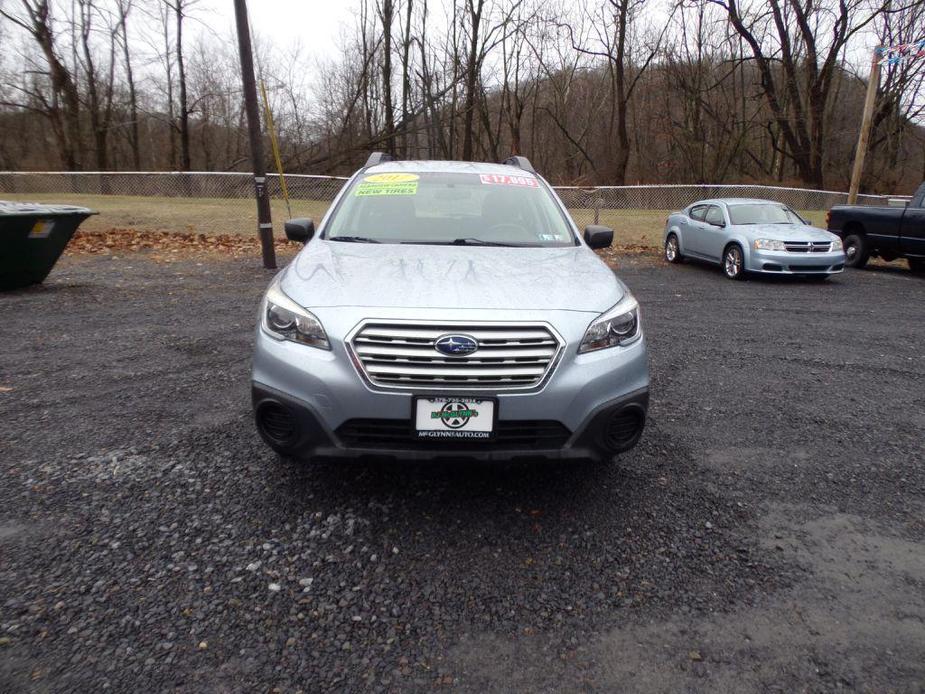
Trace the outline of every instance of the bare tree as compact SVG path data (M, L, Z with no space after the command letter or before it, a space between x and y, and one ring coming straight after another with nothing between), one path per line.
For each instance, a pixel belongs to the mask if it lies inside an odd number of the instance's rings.
M111 27L103 29L102 33L106 35L106 58L101 67L95 58L93 41L95 29L94 21L99 18L99 11L93 0L76 0L78 11L78 24L82 74L86 92L86 105L93 137L96 165L99 170L107 170L109 166L108 157L109 153L108 140L113 108L116 37L117 30Z
M464 60L463 141L462 150L462 158L467 161L473 157L475 108L480 89L481 71L486 58L495 47L508 38L512 24L512 19L524 0L515 0L503 6L499 5L487 6L486 0L465 0L465 5L461 13L461 23L467 33L467 42Z
M129 141L132 154L132 162L134 170L141 170L142 166L138 105L138 97L131 55L130 42L128 36L128 18L133 6L133 0L116 0L117 23L116 32L116 38L121 48L129 100Z
M809 2L802 0L707 0L724 8L731 25L749 46L752 58L760 74L762 90L785 143L784 153L793 161L803 182L820 187L824 185L824 145L827 128L827 110L838 73L837 68L850 39L874 20L882 10L882 5L869 9L869 0L820 0Z
M179 95L179 108L177 128L180 136L180 169L187 172L191 168L189 107L183 39L184 21L190 8L196 0L163 0L173 14L175 22L175 45Z
M609 83L606 93L609 104L606 126L606 141L610 154L609 175L614 184L621 185L625 182L630 155L629 125L629 108L634 93L645 72L657 56L664 30L658 32L648 42L632 36L638 18L644 7L645 0L605 0L591 8L586 8L582 17L583 22L578 35L570 24L558 25L568 33L573 49L583 54L605 60ZM642 46L641 54L635 57L630 49L632 45Z
M74 76L58 52L55 34L52 27L48 0L21 0L23 14L14 14L0 8L0 16L25 30L38 44L47 66L52 93L49 100L36 88L30 92L42 105L42 112L50 121L53 133L59 145L59 152L66 168L70 170L78 170L83 164L83 145L80 120L80 97Z

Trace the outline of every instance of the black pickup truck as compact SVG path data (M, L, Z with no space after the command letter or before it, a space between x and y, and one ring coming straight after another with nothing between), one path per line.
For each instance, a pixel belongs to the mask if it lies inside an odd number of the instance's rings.
M827 229L842 238L849 267L862 268L872 256L889 261L898 258L906 258L912 271L920 273L925 271L925 182L916 191L911 201L904 207L842 206L833 207L827 215Z

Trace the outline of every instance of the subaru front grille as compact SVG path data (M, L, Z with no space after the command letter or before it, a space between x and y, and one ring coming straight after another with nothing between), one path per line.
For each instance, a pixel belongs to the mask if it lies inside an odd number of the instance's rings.
M487 323L368 321L360 325L347 341L357 367L372 386L387 388L442 390L501 390L534 388L544 383L554 367L564 346L562 339L545 323Z

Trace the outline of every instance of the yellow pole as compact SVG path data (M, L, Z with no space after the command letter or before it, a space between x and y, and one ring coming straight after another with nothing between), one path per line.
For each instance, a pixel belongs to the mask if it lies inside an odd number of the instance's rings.
M879 79L879 65L881 57L879 49L874 49L861 124L848 196L847 204L856 204L861 180L865 157L868 148L872 119Z
M277 170L280 177L280 183L281 189L287 208L288 218L292 219L290 203L280 155L277 137L271 110L268 100L264 82L260 80L260 88L264 104L267 124L269 131L271 143Z

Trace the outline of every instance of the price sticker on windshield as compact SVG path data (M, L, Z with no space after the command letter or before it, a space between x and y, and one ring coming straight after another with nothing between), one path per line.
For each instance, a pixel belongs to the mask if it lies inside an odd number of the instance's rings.
M482 184L491 185L502 185L535 188L540 187L536 178L526 176L499 174L480 174L480 179Z

